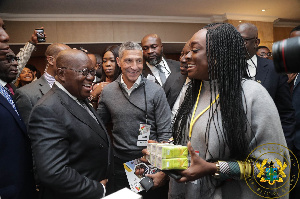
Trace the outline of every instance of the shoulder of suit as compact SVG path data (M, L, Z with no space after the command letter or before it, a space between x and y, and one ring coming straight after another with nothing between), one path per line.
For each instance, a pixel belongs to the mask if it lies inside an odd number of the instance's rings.
M169 65L169 63L177 65L180 65L180 62L172 59L165 59L165 60Z
M19 92L31 93L32 91L36 90L36 89L39 85L39 79L26 85L17 89L16 92L20 91Z
M152 90L157 91L161 89L163 90L163 88L159 85L156 83L145 78L143 78L143 82L145 83L146 87L147 90L151 89Z
M115 80L115 81L112 82L108 84L103 88L102 92L106 92L104 93L111 92L115 92L115 89L119 87L119 82Z
M269 67L273 67L274 70L274 64L272 60L264 58L262 58L258 56L257 57L257 62L268 66Z

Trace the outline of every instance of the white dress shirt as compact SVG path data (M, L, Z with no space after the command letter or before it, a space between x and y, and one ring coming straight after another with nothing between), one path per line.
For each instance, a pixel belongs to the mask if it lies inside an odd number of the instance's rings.
M132 87L128 89L128 88L123 79L123 73L121 76L121 84L123 88L124 88L128 95L129 97L131 93L135 88L137 88L141 81L141 76L139 76L137 80L135 82Z
M173 106L171 114L171 120L173 120L180 106L183 101L184 97L190 82L192 81L187 77L185 82L181 90L179 95L176 100Z
M248 65L247 72L248 76L252 78L253 79L255 79L256 74L257 62L257 57L255 54L252 58L247 60Z
M158 64L162 66L161 69L164 73L166 78L166 80L171 73L171 71L167 63L163 57L162 60L162 61ZM156 67L151 65L147 62L146 63L147 65L161 86L163 85L161 81L160 74L159 76L159 71Z

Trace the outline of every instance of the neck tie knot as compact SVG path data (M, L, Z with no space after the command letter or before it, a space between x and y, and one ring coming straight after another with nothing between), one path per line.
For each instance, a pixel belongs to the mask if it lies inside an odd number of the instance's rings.
M13 89L10 84L7 83L5 86L7 89L8 87L9 92L13 95L14 95L14 93Z

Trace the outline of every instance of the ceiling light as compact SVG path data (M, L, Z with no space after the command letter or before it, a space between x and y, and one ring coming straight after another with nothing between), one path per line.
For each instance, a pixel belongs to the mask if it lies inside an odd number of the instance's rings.
M238 21L241 23L243 21Z
M267 10L263 9L262 8L262 12L265 12Z

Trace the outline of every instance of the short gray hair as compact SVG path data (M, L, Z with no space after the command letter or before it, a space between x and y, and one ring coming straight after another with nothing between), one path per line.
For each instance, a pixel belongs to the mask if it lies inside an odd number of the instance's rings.
M128 41L123 43L122 43L119 50L119 57L121 60L123 56L123 52L126 50L138 50L142 51L142 48L138 43L130 41Z

